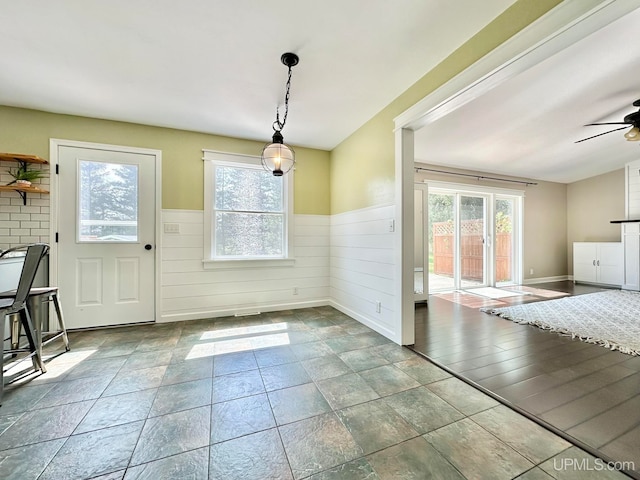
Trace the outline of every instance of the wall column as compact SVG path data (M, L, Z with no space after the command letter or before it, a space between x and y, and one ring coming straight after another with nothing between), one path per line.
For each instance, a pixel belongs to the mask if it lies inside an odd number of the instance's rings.
M398 341L404 345L414 344L415 332L414 289L414 177L413 169L414 161L414 131L409 129L401 128L395 131L395 190L396 194L395 203L395 237L394 241L395 259L395 297L396 301L395 310L398 316L397 323L399 336Z

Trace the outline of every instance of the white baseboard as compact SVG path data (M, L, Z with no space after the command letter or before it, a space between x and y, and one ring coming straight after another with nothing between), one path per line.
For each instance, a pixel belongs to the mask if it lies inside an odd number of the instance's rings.
M523 280L523 285L527 285L544 283L551 282L564 281L571 280L568 275L562 275L560 276L546 277L534 278Z
M292 303L286 303L275 305L265 305L232 309L226 309L174 314L165 314L160 317L156 323L166 323L178 321L196 320L201 319L240 315L247 315L255 313L259 313L288 310L330 305L331 304L329 299L316 300Z
M338 303L331 299L328 304L333 307L377 332L396 343L400 344L394 336L394 332L393 332L383 325L370 318L358 313L355 311Z

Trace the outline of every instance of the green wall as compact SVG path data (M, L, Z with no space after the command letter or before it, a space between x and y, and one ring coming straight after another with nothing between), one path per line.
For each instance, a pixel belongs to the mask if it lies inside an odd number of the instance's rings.
M392 203L394 199L395 164L394 141L394 118L461 72L535 20L559 4L563 0L519 0L459 48L374 117L334 149L331 153L330 184L331 190L331 213L334 214L386 203Z
M162 150L162 209L203 210L203 149L207 149L251 155L259 155L265 143L180 130L67 115L55 114L32 110L0 106L0 152L34 154L49 159L49 139L53 138L156 149ZM295 189L294 209L297 214L330 214L329 186L329 152L299 147L295 147L296 152Z

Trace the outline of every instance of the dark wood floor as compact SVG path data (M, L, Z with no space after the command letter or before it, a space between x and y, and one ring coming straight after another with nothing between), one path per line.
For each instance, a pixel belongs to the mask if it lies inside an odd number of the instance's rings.
M416 337L415 350L492 392L511 404L540 419L615 461L635 462L635 477L640 478L640 357L636 357L542 330L537 327L522 325L431 295L428 304L416 304ZM569 282L555 282L535 286L541 288L577 294L589 293L601 289Z

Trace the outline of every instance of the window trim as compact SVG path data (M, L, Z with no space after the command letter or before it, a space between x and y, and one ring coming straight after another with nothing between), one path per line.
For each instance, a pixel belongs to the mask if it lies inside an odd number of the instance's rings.
M258 268L262 267L285 266L291 266L295 264L293 241L294 218L293 213L293 184L294 178L292 172L283 176L284 186L284 244L285 255L281 257L270 258L260 257L242 259L236 258L228 259L214 258L214 236L213 225L214 180L215 166L222 165L237 167L243 164L252 166L261 165L260 157L224 152L203 149L204 175L204 250L203 265L205 269Z

